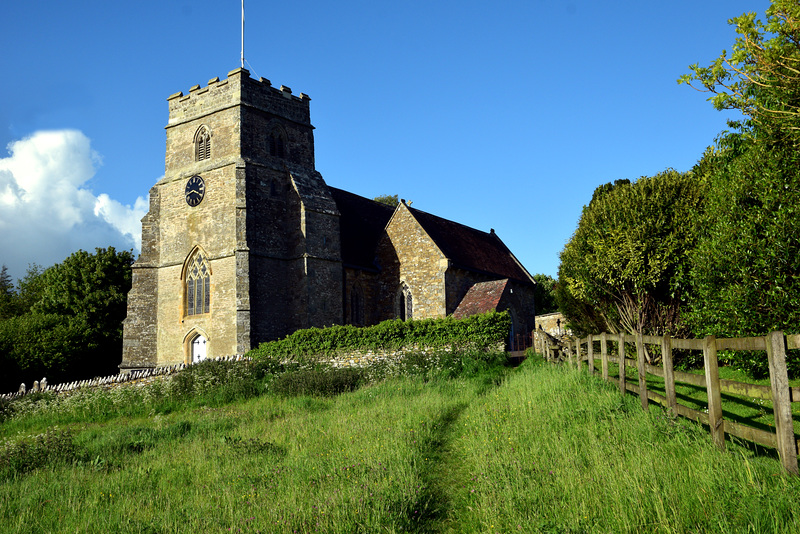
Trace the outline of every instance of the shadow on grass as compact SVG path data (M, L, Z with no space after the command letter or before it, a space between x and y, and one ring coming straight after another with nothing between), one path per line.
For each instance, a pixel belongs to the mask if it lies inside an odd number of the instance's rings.
M743 397L722 393L721 397L723 406L723 419L768 432L774 432L774 427L766 420L773 421L771 405L763 405ZM708 408L706 388L684 383L676 383L676 399L678 403L698 411L704 411ZM764 457L778 460L779 456L775 449L742 439L726 433L726 442L748 451L755 457ZM648 390L666 396L664 380L648 375L646 380ZM626 375L626 381L633 383L638 383L638 376L635 371L628 368ZM609 376L618 380L619 376L617 368L617 373L609 372ZM708 431L709 425L694 421ZM796 412L793 416L794 421L800 421L800 416ZM651 405L661 406L652 401ZM637 394L627 392L632 395Z

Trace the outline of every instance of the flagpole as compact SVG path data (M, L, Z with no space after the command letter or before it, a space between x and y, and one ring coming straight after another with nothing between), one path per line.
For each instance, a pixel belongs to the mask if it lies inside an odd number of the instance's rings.
M244 0L242 0L241 3L241 68L244 68L244 11Z

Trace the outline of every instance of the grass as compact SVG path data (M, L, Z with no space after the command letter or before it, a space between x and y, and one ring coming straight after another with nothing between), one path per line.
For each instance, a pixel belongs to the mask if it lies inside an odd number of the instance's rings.
M454 373L452 367L408 376L393 376L338 395L292 395L263 392L271 377L253 380L263 393L227 400L210 386L193 396L183 390L183 404L170 397L168 385L139 408L109 413L108 402L81 400L80 406L99 406L104 411L79 419L85 409L29 410L0 424L4 452L26 445L30 453L12 453L29 463L0 477L0 524L4 532L439 532L800 532L800 481L782 475L776 460L747 449L717 450L700 426L666 417L657 407L643 413L635 396L621 397L615 388L584 372L527 362L515 370L477 365L467 372ZM34 445L38 440L63 444L56 454L43 453Z
M774 418L771 401L726 393L721 393L723 418L763 430L774 432ZM678 403L699 411L707 410L707 394L705 388L683 383L676 382L676 398ZM719 367L719 378L752 384L769 386L769 379L753 379L742 371L731 367ZM647 388L665 397L666 391L664 379L655 375L647 374L646 378ZM792 410L795 433L800 433L800 403L792 403ZM638 384L638 372L635 366L626 365L626 380L634 384ZM615 363L609 362L609 376L619 379L619 366ZM788 381L792 387L800 387L800 379L795 379ZM596 373L601 374L601 363L598 357L595 363ZM689 372L702 374L702 370L694 370ZM586 369L585 361L582 368Z
M704 429L685 420L668 418L659 407L643 412L634 396L621 397L617 389L585 373L549 366L515 375L482 403L475 403L464 413L463 432L456 441L456 453L467 484L460 490L458 522L453 532L750 532L794 532L800 527L800 516L794 503L800 494L799 480L782 476L775 460L735 447L728 454L716 450Z

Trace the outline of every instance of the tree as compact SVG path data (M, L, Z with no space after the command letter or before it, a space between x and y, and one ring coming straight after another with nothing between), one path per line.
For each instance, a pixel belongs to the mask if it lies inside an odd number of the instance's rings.
M800 159L795 143L776 139L757 130L752 137L726 136L705 163L710 189L699 245L693 256L691 280L695 295L689 320L697 336L712 335L731 337L763 335L772 330L783 330L790 334L800 332ZM767 374L767 363L763 353L735 353L731 362L755 376ZM800 357L789 355L790 372L800 375Z
M598 186L593 193L590 203L597 201L603 196L608 193L620 187L631 184L631 181L628 179L618 179L613 182L611 182Z
M29 265L23 278L17 281L17 289L15 297L15 301L16 315L28 313L36 302L41 298L41 294L43 290L43 280L41 276L44 271L43 267L35 263Z
M738 109L746 119L730 124L735 130L721 134L713 150L708 151L696 168L696 173L704 175L709 183L709 196L699 244L693 256L691 282L695 292L689 319L696 335L741 336L763 335L771 330L800 332L800 156L800 4L783 0L775 0L766 12L767 20L764 24L751 13L731 20L738 34L730 59L725 52L708 67L690 66L692 73L680 78L683 83L696 83L715 94L711 99L717 109ZM734 353L730 362L757 376L767 373L766 359L762 353ZM791 354L788 361L792 374L800 374L800 357Z
M737 35L730 57L725 51L707 67L701 67L696 64L690 66L691 74L682 75L678 81L689 85L699 90L714 93L710 100L717 109L737 109L752 120L755 127L777 127L798 131L800 116L800 5L794 0L774 0L766 11L766 23L756 18L756 13L747 13L729 20L729 24L734 25Z
M15 387L24 380L27 384L46 375L52 382L85 378L117 372L121 354L122 322L126 315L126 297L131 285L131 266L134 258L129 251L118 252L113 248L99 248L92 254L81 250L71 255L63 262L42 271L38 266L32 266L25 277L19 284L20 315L0 322L0 361L12 372L5 376Z
M584 209L576 231L561 253L557 299L573 330L579 333L595 333L599 330L618 332L677 335L683 328L680 312L685 299L686 275L689 267L687 252L696 246L696 218L703 208L705 185L691 174L669 170L652 177L644 177L633 183L618 182L609 188L608 184L597 188L602 191Z
M0 378L0 386L4 392L16 390L20 383L24 382L29 386L36 380L46 377L53 383L68 381L95 376L95 374L87 374L81 371L91 358L94 345L89 337L90 330L82 318L62 315L25 314L0 322L0 359L4 372Z
M16 314L15 305L15 295L14 286L5 264L0 270L0 320L10 318Z
M534 298L537 315L552 313L558 311L558 307L555 299L554 288L556 281L553 277L543 274L534 274L533 277L536 283L534 291Z
M47 269L42 273L40 282L42 286L40 296L31 309L34 313L68 315L82 315L99 329L106 330L121 331L121 321L125 318L127 293L131 286L131 266L134 260L131 252L123 251L118 253L113 247L105 248L97 248L94 254L81 250L74 253L61 263Z
M373 198L374 201L391 206L392 207L396 207L399 203L398 194L392 195L381 195Z

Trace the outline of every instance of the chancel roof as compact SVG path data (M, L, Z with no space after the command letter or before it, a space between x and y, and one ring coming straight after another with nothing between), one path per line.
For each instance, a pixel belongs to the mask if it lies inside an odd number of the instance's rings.
M385 228L396 208L336 188L328 187L340 213L340 234L342 261L347 266L371 270L376 270L375 255L379 239L383 235Z
M516 259L511 252L493 231L488 233L412 208L408 208L416 219L444 254L455 266L463 269L512 279L525 283L533 283L531 277Z

